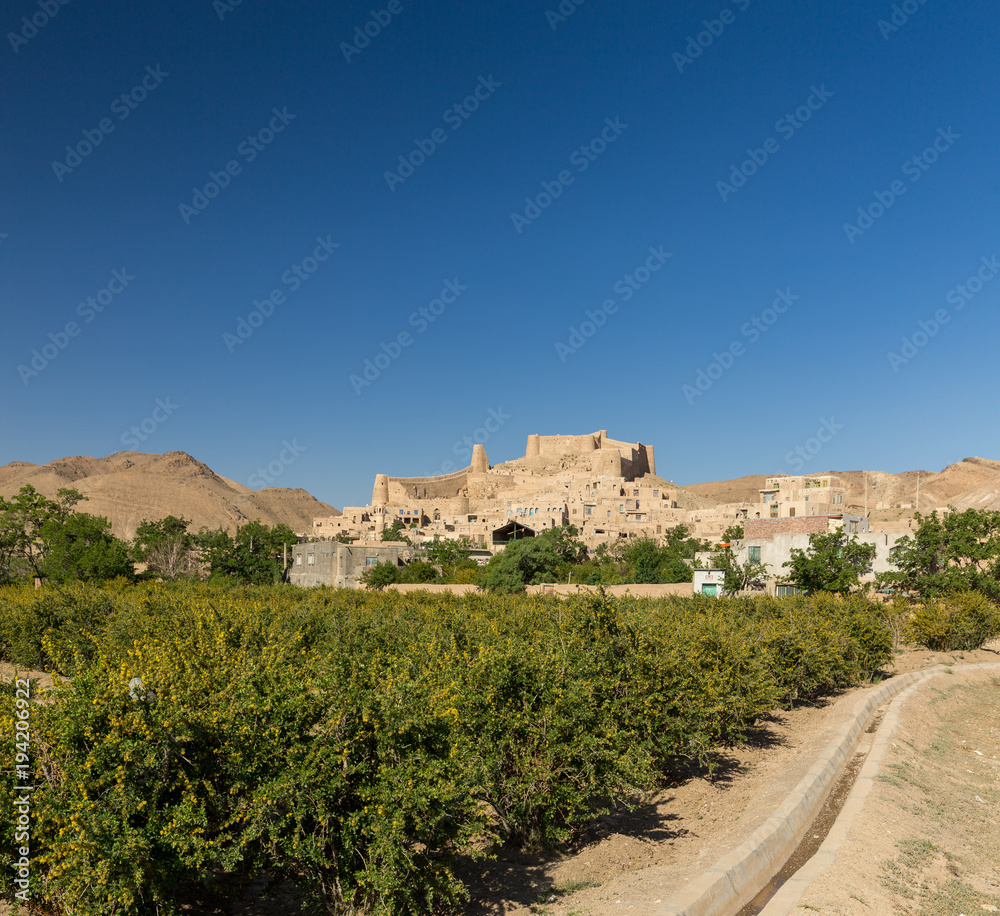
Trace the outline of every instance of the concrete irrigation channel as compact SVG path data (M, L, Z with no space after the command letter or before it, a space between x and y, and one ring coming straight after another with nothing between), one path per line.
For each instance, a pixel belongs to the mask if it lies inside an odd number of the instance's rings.
M783 916L792 912L808 885L832 863L878 774L879 765L889 741L898 724L900 707L908 696L945 671L945 665L928 670L901 675L887 681L857 703L849 717L809 771L767 821L743 843L653 911L656 916ZM992 670L1000 672L999 664L952 666L956 671Z

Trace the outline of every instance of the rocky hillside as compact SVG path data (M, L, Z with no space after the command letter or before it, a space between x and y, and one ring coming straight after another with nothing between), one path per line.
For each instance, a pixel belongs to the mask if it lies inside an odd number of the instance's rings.
M259 520L269 525L285 523L298 533L310 532L314 516L340 515L339 511L301 489L269 488L254 490L219 475L186 453L177 451L164 454L121 452L103 458L73 457L59 459L44 465L16 462L0 467L0 495L10 499L26 483L52 499L59 488L75 488L89 498L78 506L79 510L110 519L115 536L131 538L142 519L155 520L171 514L192 520L194 531L203 526L212 529L222 526L230 530L249 520Z

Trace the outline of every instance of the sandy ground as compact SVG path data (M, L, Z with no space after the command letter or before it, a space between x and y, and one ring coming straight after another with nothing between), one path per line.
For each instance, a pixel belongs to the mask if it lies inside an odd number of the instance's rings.
M795 911L837 914L904 914L955 916L1000 912L1000 720L1000 681L958 673L940 676L906 702L901 728L880 772L888 778L879 780L834 865L812 886ZM503 853L493 860L477 863L464 877L472 888L471 916L605 916L627 912L653 914L662 902L743 841L764 822L811 767L861 697L873 687L851 690L812 706L775 712L764 721L752 745L718 752L715 773L691 773L635 811L607 815L573 848L547 858ZM907 649L897 655L891 673L901 674L942 664L1000 663L999 641L980 651L951 654ZM263 912L259 902L231 911L246 914ZM266 912L281 913L280 902L271 900ZM0 665L0 676L11 677L10 666ZM0 916L12 911L0 902Z
M877 780L832 866L812 882L794 911L849 916L856 914L925 914L929 916L965 916L1000 912L1000 676L995 672L955 672L936 677L904 702L897 731L882 761Z

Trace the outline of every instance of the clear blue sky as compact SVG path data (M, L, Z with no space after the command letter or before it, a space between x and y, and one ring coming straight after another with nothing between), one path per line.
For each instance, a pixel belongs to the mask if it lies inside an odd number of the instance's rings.
M606 0L441 4L375 0L345 3L185 0L146 3L12 0L0 12L2 110L0 463L134 451L187 451L224 475L256 487L270 462L275 486L301 486L336 506L367 502L374 473L414 476L466 464L462 439L479 435L494 463L521 456L528 433L580 433L606 427L612 437L654 444L659 474L680 483L795 470L794 449L805 448L802 470L939 468L971 454L1000 458L1000 431L993 422L996 370L1000 189L999 16L987 0L768 4L751 0L621 4Z

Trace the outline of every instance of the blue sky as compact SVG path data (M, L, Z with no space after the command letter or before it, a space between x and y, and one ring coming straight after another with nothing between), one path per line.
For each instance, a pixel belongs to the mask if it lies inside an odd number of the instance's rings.
M580 433L606 427L612 437L654 444L659 474L681 483L795 470L939 468L969 455L1000 458L1000 430L989 420L996 389L999 119L998 12L984 0L768 4L750 0L613 4L604 0L434 4L400 0L339 3L187 0L141 4L13 0L3 7L0 269L4 332L0 338L0 463L134 451L186 451L226 476L256 487L269 463L273 485L300 486L336 506L367 502L375 472L408 477L464 465L470 441L480 439L494 463L519 457L529 433ZM793 458L824 427L829 441L802 463Z

